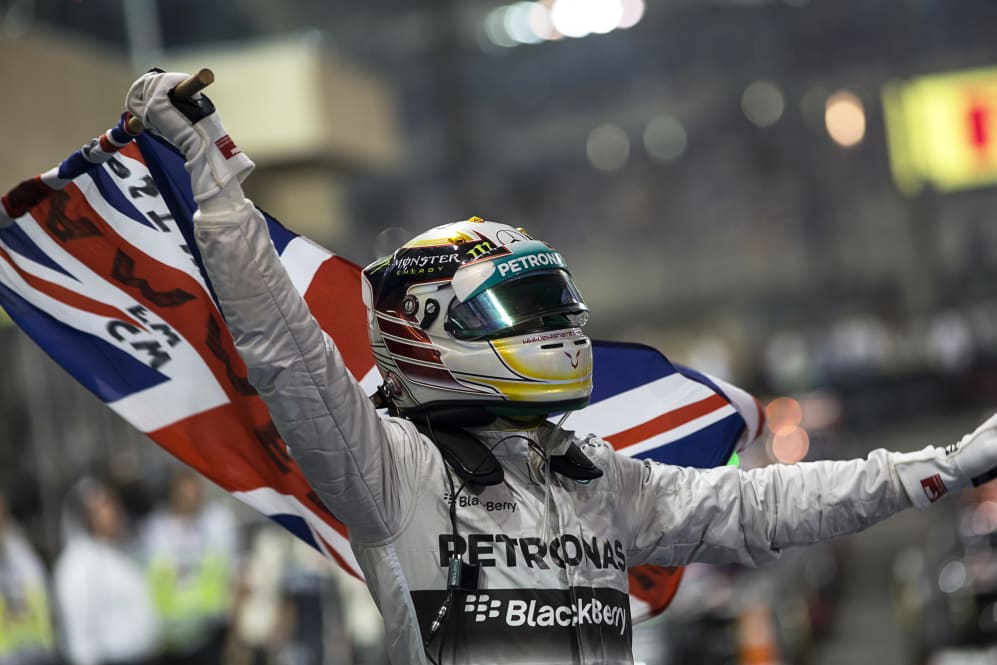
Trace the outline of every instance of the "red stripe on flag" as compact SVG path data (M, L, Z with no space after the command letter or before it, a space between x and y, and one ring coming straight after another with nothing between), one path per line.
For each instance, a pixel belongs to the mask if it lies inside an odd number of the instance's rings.
M290 456L283 441L275 433L263 402L257 397L246 397L237 404L223 405L184 419L148 434L152 440L229 492L244 492L268 486L280 493L294 496L304 505L313 507L312 512L347 538L347 528L332 516L321 504L317 504L313 492L297 465Z
M44 183L39 175L31 179L23 181L0 198L6 214L10 219L16 219L22 216L50 195L54 190Z
M366 308L362 301L360 267L334 255L320 265L305 292L305 299L313 315L320 325L334 340L351 374L358 380L362 379L374 365L374 360L370 347L367 325Z
M131 325L144 330L144 326L126 313L117 308L81 295L77 292L47 281L26 272L16 265L9 253L0 247L0 257L4 260L24 279L27 284L37 291L67 305L105 318L125 321Z
M57 242L96 273L127 293L169 325L192 345L216 377L230 399L254 393L247 381L245 366L235 349L231 336L213 302L195 279L183 271L160 262L124 240L104 218L94 209L76 184L70 183L63 192L42 202L35 211L42 221L41 227ZM123 223L134 224L128 217Z
M730 404L725 398L717 393L707 398L663 414L641 424L604 438L618 450L640 442L685 424L697 418Z
M105 133L99 137L99 143L101 150L107 153L111 153L117 151L118 147L111 141L109 136Z
M669 605L678 589L684 572L684 567L665 567L653 565L640 565L628 569L629 585L629 594L645 602L651 607L650 616L655 616L659 614Z
M335 547L334 547L317 532L312 530L313 535L317 538L325 549L327 554L337 562L343 569L357 577L360 578L359 571L355 571L352 566L348 564L343 556L338 551Z

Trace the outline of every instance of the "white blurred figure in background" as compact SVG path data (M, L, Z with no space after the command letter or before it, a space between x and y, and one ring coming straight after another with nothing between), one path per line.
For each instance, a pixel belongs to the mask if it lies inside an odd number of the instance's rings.
M243 562L240 585L233 614L233 636L225 659L226 665L320 665L346 663L384 663L382 622L365 588L355 580L350 580L353 587L360 587L353 597L345 596L341 577L348 574L333 566L314 549L282 528L265 522L255 531L251 546ZM354 629L358 621L367 629L364 634Z
M126 514L118 496L113 488L86 477L76 485L69 496L64 514L65 546L55 563L54 580L65 656L72 665L144 665L154 661L158 642L158 624L147 581L137 550L128 533Z
M0 665L40 665L55 662L54 642L45 570L40 559L9 515L6 498L0 494Z
M237 527L231 511L219 502L206 500L204 480L188 467L178 467L170 477L168 503L149 517L142 532L153 600L159 614L164 648L163 663L200 663L214 665L220 662L228 628L232 594L232 571L237 552Z

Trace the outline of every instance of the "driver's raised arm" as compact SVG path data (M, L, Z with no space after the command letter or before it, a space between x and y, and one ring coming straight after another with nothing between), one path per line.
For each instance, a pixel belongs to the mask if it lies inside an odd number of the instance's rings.
M349 527L353 540L371 542L386 538L398 528L403 506L418 480L404 470L419 468L417 456L425 453L415 430L391 421L382 421L362 389L349 372L334 342L323 332L289 278L273 247L263 216L244 195L240 184L254 165L233 143L207 98L175 103L168 94L187 75L148 73L134 83L126 99L129 110L149 128L175 145L185 156L198 209L195 215L195 236L208 275L237 348L248 368L249 380L263 398L279 431L312 487L335 515Z

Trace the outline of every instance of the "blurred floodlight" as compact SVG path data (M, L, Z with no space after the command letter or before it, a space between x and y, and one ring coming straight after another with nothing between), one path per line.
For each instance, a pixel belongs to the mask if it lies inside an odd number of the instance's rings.
M828 133L835 142L844 147L851 147L857 145L864 137L866 126L866 119L863 105L860 99L852 92L844 90L833 93L827 100L825 108L825 123Z
M623 0L623 11L617 28L624 29L632 27L638 23L643 16L645 9L645 0Z
M609 33L617 28L623 16L623 5L622 0L590 0L589 19L589 26L592 33L601 34Z
M795 427L783 433L777 434L773 437L771 445L772 455L776 461L785 464L794 464L804 459L809 449L809 436L803 428Z
M555 0L551 10L551 17L553 25L559 32L568 37L577 38L583 37L591 33L589 17L590 5L586 0Z
M507 7L503 19L503 25L510 38L514 41L523 44L536 44L545 40L533 31L530 18L535 3L523 0Z
M967 580L967 572L965 564L961 561L957 560L953 560L945 564L941 570L938 577L938 586L941 591L948 594L956 592L964 586Z
M687 135L685 129L680 121L670 114L662 113L651 119L646 126L643 137L645 149L654 159L665 162L673 161L682 156L687 146Z
M759 80L748 85L743 92L741 102L743 112L750 122L760 127L767 127L773 125L782 117L784 110L784 98L780 88L771 81Z
M540 2L530 3L530 10L528 18L529 26L534 35L544 40L552 40L560 38L560 34L555 30L552 22L550 8L546 5Z
M491 11L487 16L484 23L484 31L490 41L497 46L508 48L516 46L517 42L510 37L505 25L505 17L509 8L505 6L501 6Z
M592 130L588 138L586 147L587 155L591 164L597 169L608 172L618 171L625 165L628 159L630 148L629 140L623 129L616 125L610 124L604 124Z
M776 435L792 433L802 422L802 407L798 401L789 397L780 397L771 401L766 407L766 423L769 429Z
M491 43L501 47L511 47L520 44L532 44L569 37L578 38L593 34L605 34L617 29L630 28L642 19L645 11L645 0L549 0L533 1L523 0L512 4L499 7L489 12L484 22L483 31Z

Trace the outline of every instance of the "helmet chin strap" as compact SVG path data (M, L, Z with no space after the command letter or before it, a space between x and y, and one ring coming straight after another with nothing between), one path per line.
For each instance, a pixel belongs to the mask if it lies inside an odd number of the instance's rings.
M385 384L381 384L377 389L375 393L370 396L370 399L376 409L387 409L389 414L393 417L397 417L399 414L397 406L386 388Z

